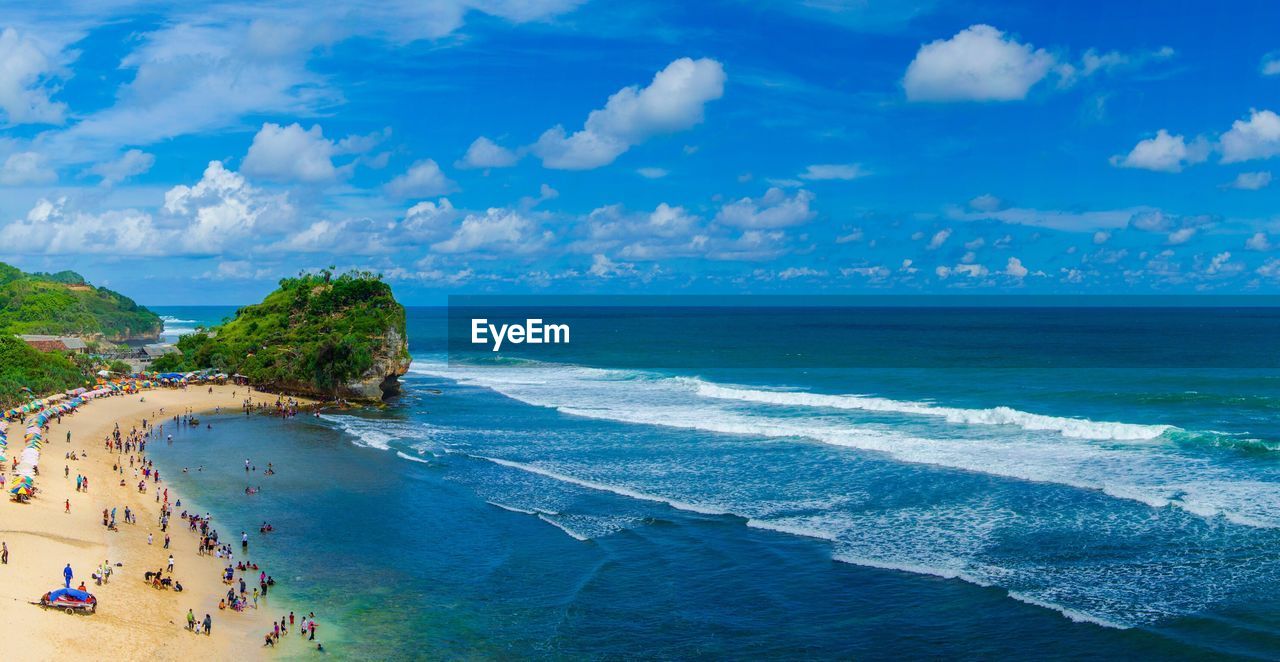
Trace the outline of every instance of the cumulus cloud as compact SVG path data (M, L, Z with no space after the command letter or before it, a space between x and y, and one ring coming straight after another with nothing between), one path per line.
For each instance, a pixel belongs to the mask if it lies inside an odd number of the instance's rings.
M254 176L281 181L292 181L308 183L319 183L332 181L348 170L334 167L333 158L337 148L334 142L324 137L321 127L317 124L305 130L297 123L286 126L265 122L255 136L241 167L242 172Z
M922 46L908 67L903 82L907 97L911 101L1005 101L1025 98L1030 88L1046 76L1055 62L1054 57L1042 49L1021 43L990 25L978 24L965 29L949 39L940 39Z
M464 169L480 169L503 168L514 166L519 159L518 155L511 150L501 146L486 137L482 136L472 142L462 159L455 163L456 167Z
M171 220L181 222L179 241L187 252L205 254L221 251L231 246L242 246L245 240L257 238L261 235L286 229L294 219L294 210L286 196L266 193L250 185L242 175L226 169L220 161L211 161L205 170L200 181L193 186L179 185L172 188L165 194L163 210Z
M568 248L571 252L584 253L612 252L626 259L649 261L669 257L686 257L706 254L722 243L721 237L712 238L710 230L700 218L691 214L682 207L661 203L650 212L638 213L627 212L619 205L611 205L595 209L585 218L582 226L587 230L587 236L569 244Z
M1106 243L1111 237L1111 233L1106 231L1099 230L1093 234L1093 243L1096 245L1101 245Z
M6 226L5 232L24 237L23 251L55 255L99 254L115 255L153 255L158 253L164 241L149 214L132 209L91 214L67 208L67 198L61 198L52 201L41 198L25 217Z
M946 228L939 231L933 235L926 247L927 250L935 250L941 247L948 239L952 235L952 231L950 228Z
M1196 233L1196 228L1191 227L1187 227L1176 230L1168 235L1167 242L1171 245L1178 245L1183 244L1190 240Z
M1028 275L1028 269L1024 266L1019 258L1013 257L1008 258L1006 267L1003 273L1016 279L1022 279Z
M449 235L459 214L448 198L441 198L437 201L422 201L409 208L399 225L398 231L413 243L418 243L438 241Z
M425 197L432 197L452 192L457 190L455 183L448 178L433 159L426 159L414 163L405 173L394 178L386 184L386 190L391 194L400 198Z
M588 274L601 278L608 278L620 276L634 275L637 269L633 263L621 262L616 262L601 254L595 254L592 260L592 264L587 271Z
M135 176L142 174L150 170L155 161L154 155L132 148L115 160L98 164L91 168L90 173L101 176L101 185L109 187Z
M1003 201L997 196L990 194L983 194L970 199L968 202L969 207L980 212L994 212L1000 210L1003 206Z
M643 167L636 170L636 172L641 176L648 179L658 179L666 177L669 173L667 169L656 167Z
M536 251L550 238L549 233L538 234L532 220L514 209L491 208L482 214L469 214L448 239L431 245L433 250L443 253L472 253L480 251L491 253L524 253Z
M1250 111L1249 120L1236 120L1230 129L1220 137L1218 146L1222 155L1221 162L1228 163L1267 158L1280 154L1280 116L1269 110L1259 111L1255 109Z
M758 199L744 198L723 206L715 218L718 222L735 227L751 229L771 229L788 227L802 224L812 219L816 213L809 208L814 195L802 189L789 196L782 188L772 187L766 191L765 195Z
M0 185L11 186L50 184L57 180L57 174L46 165L43 155L29 151L15 153L8 156L0 167Z
M1188 143L1183 135L1172 135L1164 129L1160 129L1155 136L1141 141L1125 156L1112 156L1110 162L1117 167L1132 168L1174 173L1179 172L1187 165L1203 162L1208 158L1209 150L1208 142L1199 138Z
M547 168L571 170L593 169L609 164L632 147L653 136L673 133L689 129L703 120L705 104L722 96L726 77L721 63L708 58L698 59L682 58L674 61L656 74L647 87L629 86L611 95L604 108L592 111L581 130L568 135L563 126L556 126L543 133L532 149Z
M1248 239L1245 244L1246 250L1257 251L1270 251L1273 247L1267 234L1263 232L1257 232Z
M1227 187L1242 190L1259 190L1268 186L1272 180L1272 173L1268 171L1262 171L1258 172L1247 172L1239 173L1235 179Z
M12 28L6 28L0 34L0 109L4 110L6 122L13 125L31 123L60 124L65 120L66 107L64 103L52 101L50 97L55 90L53 82L63 69L47 51L47 47L28 35L23 35Z
M859 164L815 164L807 166L806 170L797 176L801 179L813 181L832 180L851 180L867 175Z
M1280 75L1280 54L1270 53L1263 57L1260 69L1263 76L1271 76Z

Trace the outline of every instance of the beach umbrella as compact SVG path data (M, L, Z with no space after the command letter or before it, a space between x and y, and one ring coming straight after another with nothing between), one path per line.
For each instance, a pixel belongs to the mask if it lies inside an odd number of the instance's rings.
M30 496L32 493L32 489L24 485L20 485L16 487L9 491L14 495L23 496Z

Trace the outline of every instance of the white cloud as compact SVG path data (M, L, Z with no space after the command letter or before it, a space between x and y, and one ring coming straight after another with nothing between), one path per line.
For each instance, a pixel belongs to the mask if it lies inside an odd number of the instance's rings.
M265 268L255 268L252 262L244 260L226 260L218 262L215 270L203 273L201 277L210 280L260 280L270 278L274 272Z
M716 221L730 226L751 229L770 229L788 227L805 223L816 215L809 207L814 195L805 190L799 190L790 196L781 188L774 187L767 190L764 196L758 199L744 198L723 206L716 217Z
M1255 109L1250 111L1249 121L1236 120L1230 129L1220 137L1219 144L1223 163L1228 163L1267 158L1280 154L1280 116L1269 110L1259 111Z
M967 211L956 208L947 209L947 216L956 220L971 221L993 219L1004 223L1079 232L1110 228L1118 228L1126 226L1135 214L1149 210L1145 208L1093 211L1045 210L1028 208L1008 208L991 212L979 211Z
M1257 232L1246 241L1245 246L1247 250L1256 251L1270 251L1273 247L1267 234L1263 232Z
M434 160L426 159L415 163L403 174L396 177L386 184L386 188L389 193L401 198L424 197L432 197L456 191L457 187L443 172Z
M468 13L483 13L514 23L546 20L576 8L583 0L435 0L428 2L363 3L355 9L343 3L277 3L269 6L240 3L223 3L196 7L178 6L156 20L158 29L132 34L123 42L136 47L119 61L120 70L133 73L133 78L114 92L115 103L42 140L40 147L53 162L93 162L108 159L124 146L144 146L179 136L236 126L249 116L312 116L344 100L329 78L314 72L308 60L338 43L357 38L400 45L424 39L440 39L461 28ZM120 9L130 3L106 2L91 4L98 11L89 19L100 23L119 19Z
M1084 53L1078 65L1062 62L1054 69L1061 77L1058 87L1069 87L1079 80L1103 73L1112 73L1122 70L1133 70L1152 62L1167 60L1175 56L1176 52L1173 48L1167 46L1151 51L1140 51L1132 53L1125 53L1118 51L1101 52L1091 48Z
M545 131L532 149L548 168L574 170L592 169L609 164L630 148L653 136L673 133L691 128L702 121L705 104L722 96L726 77L722 65L715 60L682 58L674 61L657 73L647 87L629 86L610 96L603 109L594 110L589 115L582 129L569 136L561 125Z
M135 176L145 173L154 165L155 159L154 155L132 148L115 160L98 164L91 168L90 172L101 176L101 185L109 187Z
M431 245L433 250L443 253L468 253L482 250L493 253L524 253L536 251L549 239L548 233L538 236L532 220L514 210L490 207L483 215L469 214L449 239Z
M649 179L657 179L666 177L669 173L667 169L655 167L644 167L637 169L637 173L643 177Z
M156 228L149 214L132 209L92 214L66 209L67 199L63 198L52 201L41 198L22 220L17 220L5 227L4 233L24 237L22 251L54 255L100 254L111 255L155 255L172 235L163 233Z
M861 241L864 235L862 228L855 228L847 234L841 235L836 237L835 242L839 244L851 243Z
M482 136L472 142L462 159L455 163L456 167L464 169L477 169L504 168L514 166L519 159L518 155L511 150L501 146L486 137Z
M1179 172L1187 165L1203 162L1208 158L1209 146L1206 140L1197 139L1188 144L1183 135L1171 135L1164 129L1160 129L1154 137L1140 141L1127 155L1111 157L1110 161L1114 166L1175 173Z
M1270 53L1263 57L1260 69L1263 76L1271 76L1280 75L1280 55L1274 53Z
M270 252L315 253L339 252L345 255L368 255L393 252L395 248L387 243L388 231L394 228L394 224L365 217L358 217L336 220L320 220L301 230L289 232L282 240L270 247Z
M1008 258L1006 267L1003 273L1016 279L1021 279L1028 275L1028 269L1024 266L1019 258L1013 257Z
M165 194L163 210L173 222L181 223L178 241L182 246L173 246L174 250L183 249L187 252L201 254L215 253L232 246L243 246L245 240L259 240L262 236L288 228L294 219L294 210L285 196L266 193L250 185L242 175L226 169L220 161L211 161L204 172L200 181L193 186L177 185Z
M1046 76L1055 62L1055 58L1046 51L1018 42L992 26L979 24L963 30L950 39L938 40L922 46L908 67L903 82L907 98L912 101L955 101L1016 100L1025 98L1030 88Z
M951 235L953 231L949 228L946 228L935 233L930 240L926 247L927 250L935 250L943 245Z
M448 198L441 198L437 201L422 201L409 208L399 226L398 230L412 242L416 243L437 241L449 235L459 214Z
M814 164L807 167L805 171L797 176L801 179L814 181L827 180L852 180L866 175L859 164Z
M785 281L799 278L820 277L826 276L827 272L806 267L790 267L781 271L776 274L777 278Z
M1224 251L1214 256L1208 265L1205 269L1206 275L1230 274L1243 270L1243 265L1230 262L1231 253Z
M1101 245L1106 243L1111 237L1111 234L1112 233L1100 230L1095 232L1093 236L1093 243L1096 245Z
M9 155L0 167L0 185L9 186L50 184L57 180L57 175L53 170L45 165L45 161L42 155L35 152L19 152Z
M620 262L616 262L601 254L594 254L592 264L586 273L602 278L633 275L637 272L634 263Z
M334 142L324 137L321 127L317 124L305 131L297 122L285 127L273 123L264 123L255 136L241 167L241 171L247 174L274 180L313 183L329 182L335 180L344 170L335 167L332 159L337 150Z
M1177 230L1169 234L1166 241L1171 245L1178 245L1183 244L1190 240L1196 233L1196 228L1190 227L1186 227Z
M970 208L980 212L994 212L1000 210L1003 206L1003 201L998 197L991 194L982 194L969 200L968 204Z
M1272 173L1268 171L1262 171L1258 172L1247 172L1239 173L1233 182L1228 185L1231 188L1242 190L1259 190L1268 186L1272 180Z
M62 69L47 52L47 47L28 35L22 35L13 28L6 28L0 34L0 106L9 124L41 123L46 124L60 124L65 120L66 104L52 101L50 97L54 90L51 80L59 75Z

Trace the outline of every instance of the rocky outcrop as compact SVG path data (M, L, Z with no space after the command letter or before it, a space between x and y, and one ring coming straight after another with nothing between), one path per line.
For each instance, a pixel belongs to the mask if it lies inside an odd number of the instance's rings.
M407 342L397 330L393 328L388 330L381 350L375 354L373 365L356 379L344 383L339 390L339 396L347 400L371 402L384 400L400 393L399 377L407 373L411 362L407 349Z
M159 371L213 368L246 376L251 384L266 390L326 399L340 398L351 401L377 402L399 392L399 377L409 369L405 310L393 297L390 287L373 273L348 273L337 276L326 270L281 280L279 289L267 296L261 303L239 309L233 319L208 332L188 334L178 340L179 353L156 358L152 368Z

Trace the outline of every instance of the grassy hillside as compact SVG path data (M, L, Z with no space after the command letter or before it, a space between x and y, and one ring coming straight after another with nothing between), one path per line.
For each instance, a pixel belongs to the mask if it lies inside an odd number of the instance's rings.
M121 340L134 337L155 337L163 327L158 316L126 297L109 289L91 286L78 274L69 270L52 274L37 273L27 274L9 265L0 263L0 334L64 334L90 337L100 335L109 340Z
M0 334L0 408L6 408L30 400L32 395L23 391L24 387L31 389L36 395L43 396L53 392L87 385L90 370L85 366L78 365L62 353L41 353L12 335Z
M151 365L154 370L191 370L209 368L246 375L257 386L324 396L346 395L343 390L356 379L368 378L371 370L408 363L404 308L394 299L390 287L374 273L348 273L336 277L328 270L281 280L280 287L258 304L239 309L234 319L209 332L184 335L177 343L183 354L163 356Z

